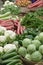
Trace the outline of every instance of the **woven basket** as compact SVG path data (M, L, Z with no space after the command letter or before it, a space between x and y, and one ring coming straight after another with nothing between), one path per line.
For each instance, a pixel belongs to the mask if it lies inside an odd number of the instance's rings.
M22 60L24 65L43 65L43 61L38 62L38 63L26 60L25 58L21 57L21 61Z

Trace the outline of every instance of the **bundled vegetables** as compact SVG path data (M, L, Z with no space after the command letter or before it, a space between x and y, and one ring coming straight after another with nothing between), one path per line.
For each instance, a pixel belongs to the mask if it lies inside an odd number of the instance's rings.
M19 20L18 19L16 20L9 19L11 20L0 20L0 25L4 27L8 30L11 30L17 33L18 34L23 34L24 29L25 31L25 26L22 26Z
M6 46L6 53L5 54L1 56L2 61L1 64L4 65L2 64L7 65L13 65L11 64L16 65L20 65L18 64L23 65L21 60L20 57L20 56L14 48L15 48L14 44L9 44L7 45ZM5 46L4 49L5 51ZM7 48L7 46L8 46L8 47Z
M9 1L5 1L5 5L4 3L3 8L1 8L0 13L5 14L3 13L9 12L14 15L15 14L16 15L20 13L20 8L18 6L14 5L14 3Z
M43 31L43 23L42 25L43 21L43 18L42 20L36 12L31 12L27 14L26 13L26 17L25 15L21 23L26 26L26 27L31 28L37 29Z

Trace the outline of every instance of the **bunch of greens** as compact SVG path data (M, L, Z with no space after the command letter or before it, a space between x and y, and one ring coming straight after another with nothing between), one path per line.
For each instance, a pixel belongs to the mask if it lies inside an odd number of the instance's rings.
M3 14L7 12L11 12L11 14L15 14L16 15L20 13L20 7L19 7L15 5L11 2L7 1L9 2L5 2L5 4L3 6L5 7L1 8L0 13L1 14Z
M21 24L22 22L22 26L23 25L27 27L36 29L37 27L39 30L43 30L43 26L42 22L43 24L43 19L39 18L39 15L35 12L29 12L31 13L27 13L22 20Z
M36 11L39 16L43 16L43 7L36 10Z

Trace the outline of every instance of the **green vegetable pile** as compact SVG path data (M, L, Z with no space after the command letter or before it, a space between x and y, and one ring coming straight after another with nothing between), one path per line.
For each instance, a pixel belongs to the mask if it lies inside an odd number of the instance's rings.
M43 14L43 7L38 9L34 12L29 12L24 16L23 16L21 21L21 18L18 19L18 17L21 11L20 12L20 7L16 6L14 3L7 1L6 1L3 6L3 8L1 8L0 13L0 20L9 20L7 19L13 20L11 19L16 20L17 19L18 20L20 20L21 23L23 26L23 27L21 26L20 25L20 24L18 24L19 21L18 22L15 21L13 22L16 22L15 24L13 25L17 27L14 27L15 31L15 32L13 32L14 31L8 30L5 29L7 28L0 26L0 65L23 65L21 58L22 57L29 61L36 62L38 62L43 61L43 16L42 18ZM20 32L20 35L19 35L15 33L16 32ZM24 30L23 32L21 35L22 30ZM18 29L17 31L15 30ZM22 28L24 27L24 29ZM21 28L21 31L20 30Z
M9 12L14 15L16 15L20 13L20 7L19 7L15 5L14 4L14 3L9 1L5 1L4 6L3 4L3 8L1 8L0 13L1 14L5 14L3 13Z
M23 65L21 59L20 60L20 56L21 55L17 54L18 53L14 50L7 52L1 57L2 61L1 64L4 65L13 65L11 64L16 65Z
M22 41L22 46L20 46L19 50L18 48L18 53L23 57L29 61L38 62L42 61L43 59L43 32L40 33L36 36L35 37L33 40L28 38L24 38Z
M43 16L43 7L36 10L36 11L39 16Z
M36 12L29 12L31 13L27 13L26 16L25 15L21 23L25 26L29 28L34 28L34 29L38 28L38 29L43 31L43 23L42 25L43 21L43 18L42 20Z

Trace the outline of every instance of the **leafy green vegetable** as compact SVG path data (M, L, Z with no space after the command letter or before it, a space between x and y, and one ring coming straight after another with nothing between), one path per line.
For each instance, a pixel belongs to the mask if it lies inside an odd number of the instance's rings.
M28 45L32 43L31 39L26 38L22 41L22 45L27 48Z
M34 51L36 52L32 53L31 57L32 61L39 62L42 58L42 56L40 52L38 51Z
M31 55L30 54L26 54L25 58L29 61L31 61Z
M33 44L31 44L27 46L27 52L31 54L32 53L35 51L36 51L36 46Z
M36 12L29 12L31 13L27 13L24 17L21 22L22 24L23 25L29 28L34 28L34 29L38 28L39 30L43 31L43 23L42 25L43 21L43 18L42 20Z
M20 13L20 8L17 6L13 4L14 5L6 5L3 10L0 10L0 13L3 14L7 12L12 12L10 13L14 15L15 14L16 15Z
M43 16L43 6L42 8L38 8L36 11L39 16Z
M43 44L43 33L42 31L39 35L39 39Z
M43 54L43 46L42 44L39 48L40 53Z
M42 43L38 40L33 40L32 43L33 44L35 45L38 50L39 48L39 47L41 44Z
M26 57L24 56L28 53L27 52L26 48L22 47L20 47L18 51L18 52L21 56Z
M32 53L35 51L36 51L36 46L33 44L31 44L27 46L27 52L31 54Z

